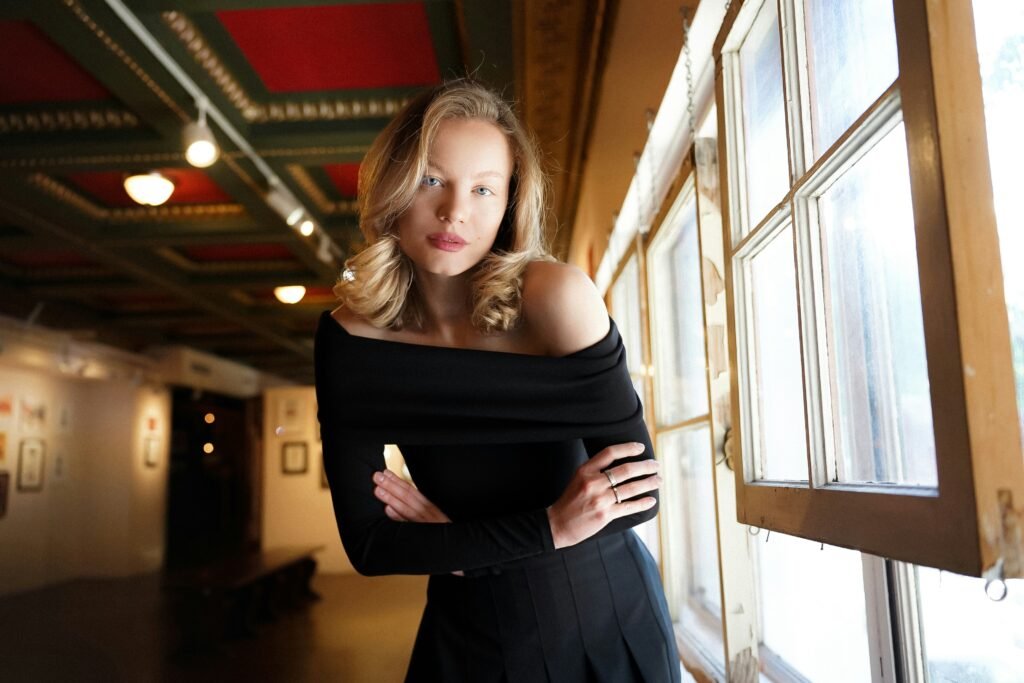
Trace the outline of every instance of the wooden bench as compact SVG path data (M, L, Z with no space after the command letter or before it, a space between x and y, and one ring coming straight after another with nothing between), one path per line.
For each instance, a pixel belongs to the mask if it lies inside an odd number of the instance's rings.
M324 546L279 547L272 550L229 557L205 566L173 572L164 579L163 588L177 597L175 611L181 634L181 646L186 650L216 646L224 637L240 635L249 636L256 634L259 621L274 621L284 610L321 598L311 589L310 581L316 570L315 552L322 550Z

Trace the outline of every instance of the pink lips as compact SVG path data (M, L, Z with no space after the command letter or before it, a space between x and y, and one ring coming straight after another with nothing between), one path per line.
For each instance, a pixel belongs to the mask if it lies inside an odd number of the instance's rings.
M428 235L428 239L435 248L447 251L457 251L462 249L466 244L465 240L453 233L440 232Z

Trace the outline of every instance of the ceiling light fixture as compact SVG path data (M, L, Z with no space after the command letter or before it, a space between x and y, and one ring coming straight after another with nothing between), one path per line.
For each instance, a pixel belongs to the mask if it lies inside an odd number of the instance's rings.
M205 168L210 166L219 158L220 150L212 131L207 123L207 113L208 101L204 98L197 101L197 107L199 115L198 121L189 123L185 128L183 134L186 158L191 165L200 168Z
M146 174L137 174L129 176L124 180L124 188L128 195L138 204L152 206L159 206L167 201L175 189L173 182L159 172L153 171Z
M302 221L299 227L299 231L303 236L308 237L312 235L316 226L312 220L307 218L306 220Z
M274 295L280 302L288 304L295 304L302 300L306 292L306 287L299 285L293 285L291 286L279 286L274 289Z
M265 196L265 199L270 207L284 219L288 225L294 227L299 221L305 212L301 205L288 190L284 188L281 184L272 182L269 190Z

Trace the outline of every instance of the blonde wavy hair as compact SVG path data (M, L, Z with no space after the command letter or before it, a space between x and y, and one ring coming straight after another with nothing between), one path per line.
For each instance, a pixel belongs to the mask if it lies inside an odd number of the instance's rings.
M348 309L360 315L375 326L399 329L410 326L421 330L424 324L424 309L414 278L413 264L399 247L396 221L411 205L426 169L430 147L441 122L447 119L478 119L492 123L505 134L513 156L513 170L510 182L508 206L491 251L473 268L470 276L472 299L471 324L485 334L513 329L520 319L522 278L527 264L533 260L553 261L544 237L546 177L542 170L536 145L507 102L494 92L472 79L462 78L445 83L423 93L407 104L375 139L360 167L358 185L359 226L367 246L345 261L345 270L333 290Z

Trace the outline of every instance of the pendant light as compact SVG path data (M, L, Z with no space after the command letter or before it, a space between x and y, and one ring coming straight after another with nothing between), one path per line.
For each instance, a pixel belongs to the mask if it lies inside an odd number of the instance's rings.
M184 129L183 138L186 159L193 167L204 168L209 167L219 158L220 150L212 131L207 123L207 101L205 99L197 101L197 107L199 115L198 121L189 123Z
M302 300L306 292L306 287L299 285L293 285L291 286L279 286L274 289L274 295L280 302L288 304L295 304Z
M174 191L174 183L156 170L145 174L137 174L129 176L124 180L124 189L132 200L141 205L158 206L166 202Z

